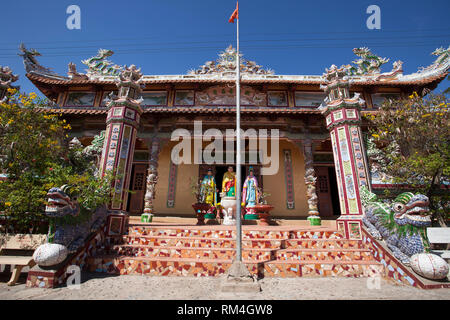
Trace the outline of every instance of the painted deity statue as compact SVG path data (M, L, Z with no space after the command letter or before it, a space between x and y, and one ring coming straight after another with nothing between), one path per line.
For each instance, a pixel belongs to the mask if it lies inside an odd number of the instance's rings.
M224 175L223 177L222 188L222 193L225 193L226 198L227 197L235 197L236 183L236 179L235 174L233 171L233 167L229 165L228 170Z
M212 206L216 206L217 202L216 183L214 176L212 174L212 170L208 170L208 171L207 175L203 178L201 185L202 202L205 203L209 204Z
M254 212L251 208L258 204L258 200L259 196L258 191L258 183L256 178L253 173L254 173L252 168L249 169L249 174L246 179L243 186L243 190L242 201L246 208L246 213L254 213Z

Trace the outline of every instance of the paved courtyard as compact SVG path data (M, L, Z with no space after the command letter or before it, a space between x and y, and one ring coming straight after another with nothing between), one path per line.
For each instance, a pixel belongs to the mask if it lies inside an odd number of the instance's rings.
M25 277L21 278L18 285L11 287L6 286L7 277L0 277L0 299L5 300L25 299L66 300L81 299L86 300L109 299L168 299L172 300L183 299L193 300L208 299L220 300L225 299L267 299L272 300L311 299L379 299L386 300L409 299L450 300L450 289L444 289L424 290L402 285L397 285L382 279L378 288L368 289L367 278L268 278L260 280L262 291L258 293L244 294L227 294L219 292L222 278L208 278L154 277L134 275L120 276L112 276L95 273L83 273L80 289L70 289L66 287L54 289L25 288ZM369 283L369 287L377 287L375 283Z

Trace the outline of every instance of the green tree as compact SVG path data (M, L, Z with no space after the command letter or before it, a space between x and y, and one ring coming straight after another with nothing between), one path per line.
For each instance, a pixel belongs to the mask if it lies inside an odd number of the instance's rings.
M410 96L395 100L386 100L378 111L367 116L371 124L370 133L379 150L377 157L382 164L381 168L388 176L392 177L394 183L406 184L427 195L430 199L430 207L433 212L433 217L438 220L441 225L445 225L445 213L449 211L449 192L448 185L450 173L450 158L449 103L445 94L437 95L431 94L426 97L420 97L415 93Z
M43 213L45 208L47 191L51 188L67 184L71 185L78 196L83 214L79 218L86 218L99 205L108 202L110 193L111 177L97 178L93 171L93 160L83 156L81 146L70 147L67 132L71 126L54 114L45 113L41 108L48 102L37 98L34 92L28 95L20 93L13 89L8 89L8 101L0 103L0 169L8 178L0 183L0 209L9 226L13 226L13 231L17 233L24 233L45 232L48 219Z

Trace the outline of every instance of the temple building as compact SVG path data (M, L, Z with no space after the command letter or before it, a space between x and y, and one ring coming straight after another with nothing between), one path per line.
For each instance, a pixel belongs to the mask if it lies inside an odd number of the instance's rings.
M60 75L40 65L35 57L38 52L21 47L28 79L53 103L42 111L60 114L72 127L70 134L87 146L105 130L103 136L106 141L100 170L113 166L121 169L124 177L117 186L111 209L140 216L147 206L153 214L168 216L193 216L192 203L196 202L191 190L192 181L201 180L211 168L217 185L221 186L223 176L229 165L235 164L235 154L224 147L227 143L235 146L235 136L227 133L227 129L234 129L236 118L235 93L236 50L230 46L220 53L218 59L207 62L199 68L180 75L146 75L135 67L118 66L106 59L114 52L100 49L95 57L81 61L87 68L85 73L78 72L75 63L69 63L67 75ZM366 153L367 126L362 115L376 110L384 100L409 95L413 92L424 94L432 90L447 76L450 64L449 49L439 49L432 53L438 57L431 65L412 74L404 75L401 61L394 62L392 71L381 74L380 67L389 60L378 57L365 48L353 49L359 60L340 68L333 66L323 75L295 75L280 75L249 60L241 58L241 127L247 133L254 129L262 144L261 133L265 128L269 138L275 131L280 138L276 141L267 139L267 157L261 156L260 144L255 148L254 139L246 139L243 145L246 162L242 166L242 182L251 166L259 184L269 194L268 201L273 207L272 216L279 218L300 218L318 214L323 219L337 219L343 223L338 227L354 238L359 238L357 222L361 215L358 186L366 185L373 190L383 188L384 184ZM200 139L200 149L191 144L190 163L177 163L172 155L182 139L173 139L173 132L181 132L183 136ZM212 153L214 159L221 159L220 163L211 163L205 150L213 142L205 136L210 132L223 134L223 150ZM270 174L261 174L263 169L277 165L277 170ZM152 199L144 199L147 188L152 188ZM196 130L195 124L201 124L200 131Z

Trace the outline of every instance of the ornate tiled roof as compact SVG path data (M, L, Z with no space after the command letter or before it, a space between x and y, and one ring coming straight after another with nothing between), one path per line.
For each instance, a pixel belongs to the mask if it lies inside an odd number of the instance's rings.
M233 106L195 107L165 107L143 107L143 113L151 114L160 113L174 113L178 114L182 113L187 114L209 114L213 113L230 114L235 114L237 109ZM249 107L241 106L241 113L244 114L315 114L320 115L321 111L317 108L287 107ZM106 115L109 109L105 108L91 108L81 107L77 108L66 107L62 108L42 108L38 110L41 112L62 114L65 115ZM361 110L362 114L375 112L372 110Z
M237 109L233 106L223 106L179 107L175 107L159 106L157 107L143 107L143 112L146 113L230 113L235 114ZM320 110L313 108L287 107L261 107L241 106L241 113L246 113L253 114L251 113L266 114L276 113L278 114L282 113L315 114L320 114ZM106 108L81 107L77 108L63 107L65 108L43 108L39 110L42 112L68 114L106 114L109 110Z
M350 81L354 84L361 85L422 85L442 80L449 72L450 62L450 47L446 49L440 48L431 53L438 58L430 65L411 74L403 75L402 61L394 61L392 71L380 74L380 66L386 63L389 59L377 57L368 48L357 48L353 50L360 59L353 61L354 66L348 65ZM46 68L40 66L35 57L41 55L35 50L25 50L23 56L28 78L35 83L57 85L108 84L113 84L117 76L117 70L124 68L110 63L105 58L112 55L112 51L100 49L98 55L82 62L89 67L86 74L78 73L74 64L70 62L68 76L58 75ZM236 52L231 46L220 54L218 60L207 62L197 70L193 70L183 75L143 75L141 83L146 84L185 83L231 83L235 81L236 62L234 59ZM241 80L243 84L305 84L316 85L325 84L325 80L322 75L277 75L271 70L265 69L254 62L243 59L241 65Z
M306 76L284 75L266 77L247 77L243 76L240 83L247 84L263 84L267 83L282 84L308 84L315 85L326 84L321 76ZM414 77L411 75L388 81L377 81L370 79L359 77L352 77L353 84L364 85L380 85L384 84L403 85L410 85L425 84L444 79L448 75L448 71L434 74L430 74L419 77ZM234 83L235 79L224 79L209 77L175 76L169 75L160 75L158 76L143 76L142 84L157 84L180 83ZM81 80L60 79L32 72L26 75L32 81L55 85L71 85L94 84L114 84L114 77L110 78L92 79Z

